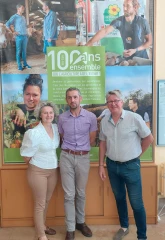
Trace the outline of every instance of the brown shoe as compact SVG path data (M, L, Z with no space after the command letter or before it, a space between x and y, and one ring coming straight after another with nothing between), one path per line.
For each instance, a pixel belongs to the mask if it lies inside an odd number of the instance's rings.
M56 233L57 232L53 229L49 227L46 227L45 233L49 235L55 235Z
M75 238L75 232L73 231L71 232L67 231L65 240L74 240Z
M76 229L80 231L81 231L82 234L87 237L92 237L92 233L89 227L84 223L81 224L77 223L76 224Z

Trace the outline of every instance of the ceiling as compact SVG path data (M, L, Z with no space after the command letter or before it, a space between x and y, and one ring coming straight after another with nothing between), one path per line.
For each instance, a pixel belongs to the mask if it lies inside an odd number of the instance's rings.
M75 0L55 0L52 2L60 2L60 4L52 4L52 10L56 12L57 12L57 16L59 24L59 25L63 24L67 26L75 26L76 19ZM16 13L16 6L18 3L18 2L24 5L25 5L25 0L0 0L0 19L1 23L2 21L4 22L10 18L10 16ZM42 20L44 16L44 15L42 12L42 7L41 3L37 0L28 0L29 4L29 13L34 13L34 15L30 15L30 22L35 20L38 26L41 25L42 25ZM35 18L35 16L40 16L37 18Z

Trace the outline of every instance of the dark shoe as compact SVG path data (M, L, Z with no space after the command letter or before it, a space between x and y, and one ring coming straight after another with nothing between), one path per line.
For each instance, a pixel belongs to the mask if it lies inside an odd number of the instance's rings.
M29 69L33 68L27 64L22 67L24 68Z
M65 240L74 240L75 238L75 232L73 231L71 232L67 231Z
M122 240L124 236L128 234L129 233L129 229L128 228L125 232L121 227L114 236L113 239L114 240Z
M82 234L87 237L92 237L92 233L89 227L84 223L81 224L77 223L76 224L76 229L80 231L81 231Z
M56 231L54 229L47 227L45 231L46 234L51 235L55 235L56 233Z

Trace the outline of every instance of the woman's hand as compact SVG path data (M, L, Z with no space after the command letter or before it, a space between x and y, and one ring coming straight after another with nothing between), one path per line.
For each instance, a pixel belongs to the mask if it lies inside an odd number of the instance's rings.
M32 157L23 157L23 158L26 164L27 163L28 164Z
M26 126L26 117L24 113L21 109L16 109L15 114L15 119L13 120L14 124L18 125L19 126Z

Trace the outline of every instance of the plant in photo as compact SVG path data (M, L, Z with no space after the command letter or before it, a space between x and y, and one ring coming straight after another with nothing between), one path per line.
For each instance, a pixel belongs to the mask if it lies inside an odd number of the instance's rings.
M37 124L38 126L39 121L34 118L34 116L33 112L28 112L28 111L25 113L21 110L19 106L21 105L19 101L18 100L23 97L22 94L19 93L15 95L10 99L8 101L6 104L3 104L3 129L4 135L3 133L4 143L4 147L7 148L20 148L22 142L23 136L26 130L29 129L34 128ZM19 120L19 124L16 124L15 121L17 115L21 116L20 114L22 114L22 117Z

